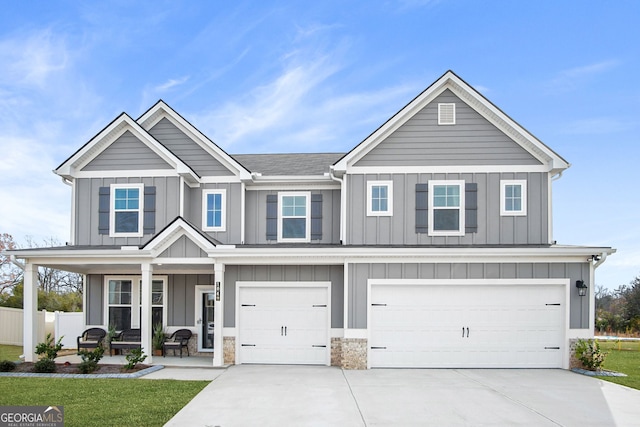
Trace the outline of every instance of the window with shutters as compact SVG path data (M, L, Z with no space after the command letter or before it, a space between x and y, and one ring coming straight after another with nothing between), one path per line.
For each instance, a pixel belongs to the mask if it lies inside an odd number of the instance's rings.
M526 216L527 212L526 180L501 180L500 184L501 216Z
M203 219L203 231L225 231L226 227L226 189L217 189L215 190L203 190L203 211L202 215Z
M438 125L454 125L456 122L456 116L455 103L438 103Z
M278 241L287 242L309 242L311 239L310 214L311 193L307 192L288 192L286 193L278 193Z
M393 181L367 181L367 216L393 216Z
M451 180L443 181L435 181L429 181L429 201L428 220L429 234L435 236L460 236L465 234L465 185L464 181L455 181Z
M115 237L141 237L143 234L143 217L144 195L144 184L111 184L110 189L110 236Z

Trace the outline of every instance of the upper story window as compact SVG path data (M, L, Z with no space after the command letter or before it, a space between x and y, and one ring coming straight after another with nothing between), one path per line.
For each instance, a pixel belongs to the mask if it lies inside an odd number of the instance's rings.
M464 181L453 180L449 181L429 181L429 194L430 199L428 215L429 234L436 236L460 236L465 234L465 191Z
M301 242L310 242L310 204L311 194L308 192L292 192L288 193L278 193L279 202L278 221L279 225L278 230L278 241Z
M225 231L226 223L226 189L218 189L216 190L207 190L203 191L203 223L202 227L204 231Z
M393 181L369 181L367 184L367 216L391 216L393 213Z
M527 213L527 206L526 202L527 198L526 180L500 180L500 192L501 206L500 210L502 216L525 216Z
M144 203L143 199L144 195L144 184L111 184L110 192L111 196L110 204L111 208L110 217L110 235L113 237L139 237L143 235L143 217L142 210Z
M455 103L438 103L438 125L454 125L456 122L456 114Z

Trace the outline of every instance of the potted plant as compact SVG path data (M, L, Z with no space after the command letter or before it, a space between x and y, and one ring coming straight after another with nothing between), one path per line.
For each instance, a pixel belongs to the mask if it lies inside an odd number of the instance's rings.
M153 341L152 343L154 351L154 355L162 355L163 344L165 340L165 335L163 327L161 323L155 323L153 330Z

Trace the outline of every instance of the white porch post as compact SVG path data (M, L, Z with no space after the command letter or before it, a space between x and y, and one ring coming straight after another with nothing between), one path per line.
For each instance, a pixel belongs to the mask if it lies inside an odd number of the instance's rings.
M224 307L224 277L225 265L217 262L214 266L214 283L215 281L214 292L216 293L216 297L214 313L214 349L213 366L223 366L224 362L223 331Z
M145 361L147 363L152 363L153 353L152 340L153 330L151 314L152 314L151 305L152 276L153 272L153 266L149 263L145 263L141 265L142 274L141 281L141 317L140 321L141 335L141 342L142 348L147 357Z
M23 350L26 362L33 362L37 360L35 353L35 348L38 338L38 332L37 313L38 295L37 290L38 284L37 275L38 269L37 265L27 262L24 269L23 290Z

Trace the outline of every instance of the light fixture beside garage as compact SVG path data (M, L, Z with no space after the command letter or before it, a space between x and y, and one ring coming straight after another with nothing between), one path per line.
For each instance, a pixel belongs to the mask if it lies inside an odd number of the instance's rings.
M576 283L576 288L578 288L578 292L580 297L586 296L588 287L583 280L577 280Z
M220 302L220 283L221 282L217 281L215 283L215 297L216 301Z

